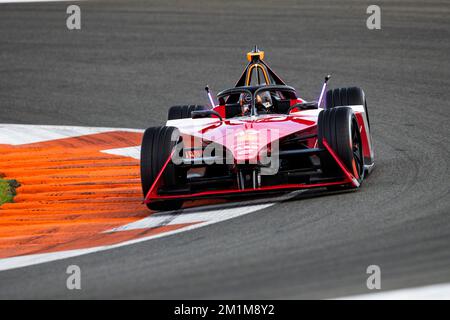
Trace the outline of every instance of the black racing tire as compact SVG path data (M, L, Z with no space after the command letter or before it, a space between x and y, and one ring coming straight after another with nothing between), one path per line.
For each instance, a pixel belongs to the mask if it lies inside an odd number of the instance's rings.
M367 106L367 102L364 91L358 87L348 87L346 88L341 88L331 89L327 91L326 96L326 109L330 109L341 106L360 105L364 106L368 124L370 130L370 124L368 110Z
M325 139L336 154L342 161L346 167L355 177L360 183L364 177L364 162L362 141L357 120L355 115L350 107L335 107L330 109L321 111L318 120L318 142L320 148L324 148L323 140ZM328 152L323 152L320 156L322 172L328 176L333 176L340 175L342 172L336 162Z
M143 136L141 147L141 157L140 166L142 190L145 198L160 171L171 154L173 149L179 141L179 133L177 128L166 126L161 127L151 127L146 130ZM165 186L171 186L184 182L185 176L185 171L178 169L173 163L169 162L161 178ZM157 211L176 210L181 208L183 204L183 200L175 199L176 200L152 202L146 205L149 209Z
M209 109L205 106L201 105L183 105L181 106L173 106L169 109L168 114L168 120L174 120L187 118L191 118L191 115L192 111L200 111Z

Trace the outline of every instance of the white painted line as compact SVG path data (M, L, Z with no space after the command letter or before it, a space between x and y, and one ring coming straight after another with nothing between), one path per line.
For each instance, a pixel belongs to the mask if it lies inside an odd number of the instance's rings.
M101 151L101 152L114 155L129 157L140 160L140 152L141 148L140 146L136 146L134 147L121 148L105 150Z
M234 210L227 211L228 216L221 215L223 216L218 220L211 220L207 222L196 224L179 229L146 237L128 241L112 245L101 246L85 249L72 250L49 253L37 254L14 257L10 258L0 259L0 271L9 270L44 263L50 262L83 255L117 248L126 246L159 238L199 228L215 223L253 212L272 206L274 203L268 204L234 208Z
M444 284L439 284L420 287L400 289L396 290L379 292L338 298L338 300L450 300L450 286L449 282Z
M196 228L230 219L267 208L273 205L273 203L265 204L224 209L218 209L203 211L198 211L190 213L188 211L177 214L176 212L170 216L166 213L157 213L148 217L132 223L107 231L107 232L130 231L128 230L155 228L169 225L182 224L197 223L195 226Z
M85 127L69 126L54 126L30 125L0 124L0 144L18 145L42 142L53 140L80 136L99 133L117 131L142 132L142 130L130 129Z

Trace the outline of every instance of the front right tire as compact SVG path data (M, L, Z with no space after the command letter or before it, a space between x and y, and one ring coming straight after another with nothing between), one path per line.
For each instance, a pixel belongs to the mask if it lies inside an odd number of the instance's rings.
M147 129L144 134L141 146L141 156L140 167L142 190L145 198L161 170L175 147L180 141L180 136L177 128L165 126L163 127L152 127ZM185 178L185 172L179 169L171 162L169 162L161 177L165 186L173 186L182 183ZM146 205L149 209L157 211L176 210L181 208L183 204L183 200L177 199L151 202Z

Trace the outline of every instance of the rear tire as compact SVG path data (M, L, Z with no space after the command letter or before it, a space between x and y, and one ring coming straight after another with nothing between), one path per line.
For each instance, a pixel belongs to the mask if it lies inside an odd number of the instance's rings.
M361 88L357 87L350 87L346 88L339 88L328 90L326 94L326 109L330 109L341 106L359 105L363 105L365 110L366 115L369 128L370 130L370 124L367 103L364 92Z
M147 195L155 180L167 160L171 154L173 149L178 142L179 133L177 128L164 126L165 127L152 127L147 129L144 134L141 147L141 161L140 165L141 173L141 181L144 197ZM184 179L185 172L176 168L173 163L169 162L162 176L163 184L169 186L178 184ZM167 210L176 210L182 208L183 200L174 199L176 200L152 202L146 205L149 209L158 211Z
M207 110L208 108L202 105L184 105L180 106L173 106L169 109L168 114L168 120L174 120L187 118L191 118L191 115L192 111L198 111Z
M358 124L356 117L350 107L335 107L331 109L322 111L319 115L318 124L318 137L319 147L324 148L323 141L325 139L333 150L342 161L346 167L355 177L360 183L364 177L364 162L362 142ZM320 155L322 172L327 175L334 176L339 175L342 171L329 153L325 152Z

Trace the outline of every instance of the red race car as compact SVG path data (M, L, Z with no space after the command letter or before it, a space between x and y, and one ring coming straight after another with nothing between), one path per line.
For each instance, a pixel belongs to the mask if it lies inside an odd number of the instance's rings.
M249 62L235 87L218 93L215 100L207 86L206 90L211 106L190 105L170 107L166 126L148 128L144 134L141 149L141 179L145 202L151 210L175 210L180 208L184 201L205 198L235 197L314 188L357 188L374 167L374 157L366 99L363 90L357 87L342 88L325 91L330 77L326 77L318 101L307 102L298 96L296 90L283 82L264 61L264 53L256 48L247 54Z

